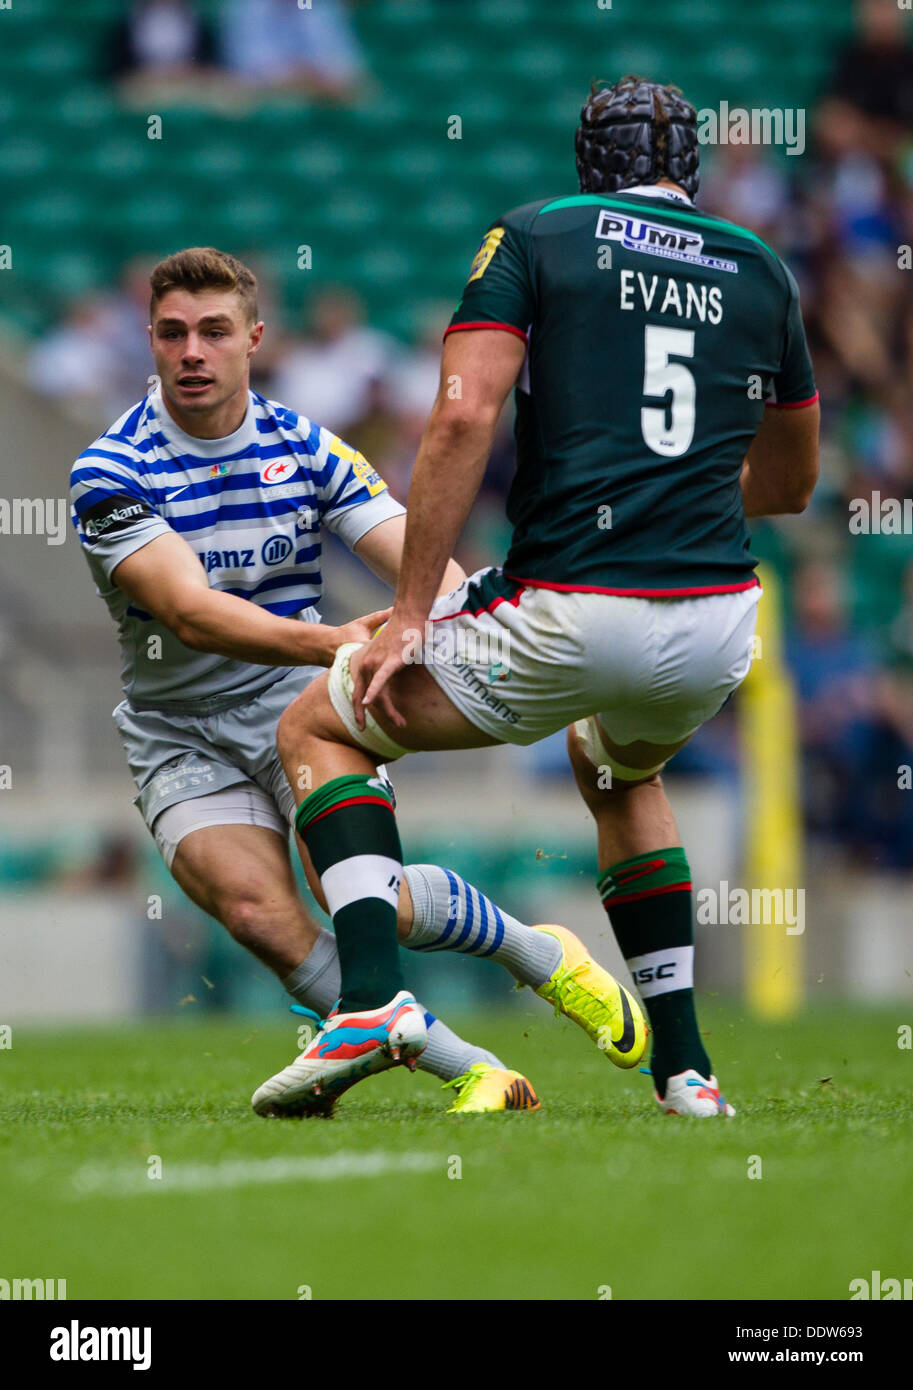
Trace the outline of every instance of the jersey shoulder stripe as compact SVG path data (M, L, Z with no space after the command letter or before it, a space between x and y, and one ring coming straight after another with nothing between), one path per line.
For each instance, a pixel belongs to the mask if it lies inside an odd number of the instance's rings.
M560 200L555 198L546 198L537 200L521 205L516 206L497 218L492 222L490 230L501 225L518 230L531 227L539 214L551 204Z
M151 397L148 395L127 411L105 431L101 438L118 440L134 446L141 442L149 420L155 418L151 402Z
M137 461L127 455L91 447L80 454L73 466L71 477L81 472L87 475L100 474L107 471L113 474L119 472L134 477L137 473ZM99 459L104 461L104 465L94 464L87 461Z
M514 325L505 322L479 320L481 321L470 321L451 324L445 329L443 336L446 338L450 333L464 330L485 329L506 331L519 337L524 343L528 342L528 334Z
M303 425L309 426L308 433L319 432L319 426L313 426L311 422L297 412L277 401L266 398L259 393L252 392L255 402L262 407L267 413L266 417L257 421L258 432L268 433L277 427L293 430L301 429Z
M90 457L102 457L134 467L138 464L135 447L123 447L121 442L106 436L101 436L80 453L79 458Z
M121 437L129 440L136 434L143 420L148 404L149 399L147 395L109 427L105 434L112 437Z

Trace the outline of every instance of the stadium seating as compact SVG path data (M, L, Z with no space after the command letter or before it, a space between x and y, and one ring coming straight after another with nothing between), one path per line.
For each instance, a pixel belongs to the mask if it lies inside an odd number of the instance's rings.
M734 0L674 0L597 9L591 0L436 3L432 0L390 0L355 8L355 22L372 75L353 109L321 108L283 94L237 114L170 106L164 108L162 140L147 139L147 113L123 106L111 84L107 54L122 0L85 0L69 8L34 0L4 13L0 64L0 186L3 208L3 242L15 248L2 311L29 333L47 327L72 295L112 283L122 262L135 253L163 254L182 244L209 242L229 246L271 268L292 314L317 284L343 279L364 294L373 322L396 333L412 331L415 299L456 298L477 241L492 218L505 207L574 188L572 129L589 80L636 69L678 82L696 104L798 105L809 101L852 19L851 0L770 0L760 30L756 12ZM297 270L297 247L312 247L313 272L307 277ZM811 16L828 41L811 47L804 39ZM447 120L457 114L463 121L461 140L447 139ZM217 18L216 0L204 0L200 9Z

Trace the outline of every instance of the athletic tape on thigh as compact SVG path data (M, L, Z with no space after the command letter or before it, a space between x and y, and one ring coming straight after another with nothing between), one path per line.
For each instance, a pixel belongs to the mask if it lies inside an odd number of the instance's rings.
M350 669L350 658L364 643L346 643L339 647L329 673L328 691L331 704L345 726L354 743L358 746L393 761L410 751L401 746L381 728L369 710L365 710L366 726L363 731L357 726L352 705L354 682Z
M635 781L649 778L661 771L665 764L665 760L654 767L645 769L629 767L617 761L605 747L596 716L591 716L587 719L575 722L574 728L584 754L595 767L608 766L613 774L625 780Z

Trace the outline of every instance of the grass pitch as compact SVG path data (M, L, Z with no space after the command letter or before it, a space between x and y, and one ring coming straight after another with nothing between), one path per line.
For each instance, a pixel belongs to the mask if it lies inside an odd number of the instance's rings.
M400 1070L369 1080L346 1095L333 1122L261 1121L248 1108L253 1088L295 1054L295 1024L237 1018L214 1021L149 1021L128 1028L39 1032L15 1028L12 1050L0 1051L0 1277L66 1278L68 1298L243 1299L434 1299L598 1299L678 1299L848 1299L851 1278L909 1274L911 1073L913 1053L897 1048L903 1010L808 1009L795 1024L776 1027L746 1020L739 1009L704 1000L700 1006L709 1049L739 1117L729 1122L681 1121L654 1112L648 1077L620 1073L567 1021L556 1022L536 1000L527 1010L462 1019L465 1035L487 1044L531 1078L543 1103L539 1113L457 1118L445 1115L448 1095L433 1078Z

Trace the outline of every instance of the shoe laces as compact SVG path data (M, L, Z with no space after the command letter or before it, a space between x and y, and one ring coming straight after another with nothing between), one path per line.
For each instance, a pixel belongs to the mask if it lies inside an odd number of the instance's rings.
M488 1064L481 1062L472 1064L465 1073L444 1083L442 1089L456 1088L461 1095L464 1087L476 1084L485 1074Z
M324 1031L330 1020L330 1016L338 1007L340 1000L337 1000L327 1017L323 1017L315 1011L299 1004L294 1003L289 1006L290 1011L314 1021L317 1025L317 1032Z
M725 1109L726 1105L725 1099L718 1084L714 1089L709 1079L697 1078L689 1078L685 1084L690 1087L699 1086L705 1087L709 1091L711 1096L718 1104L721 1109Z
M323 1028L327 1020L323 1018L316 1012L304 1006L294 1003L289 1006L289 1011L304 1016L317 1022L320 1028Z
M554 1002L555 1017L560 1018L562 1014L560 995L565 986L576 982L576 976L586 967L589 962L585 960L572 967L561 967L554 975L550 983L557 997Z

